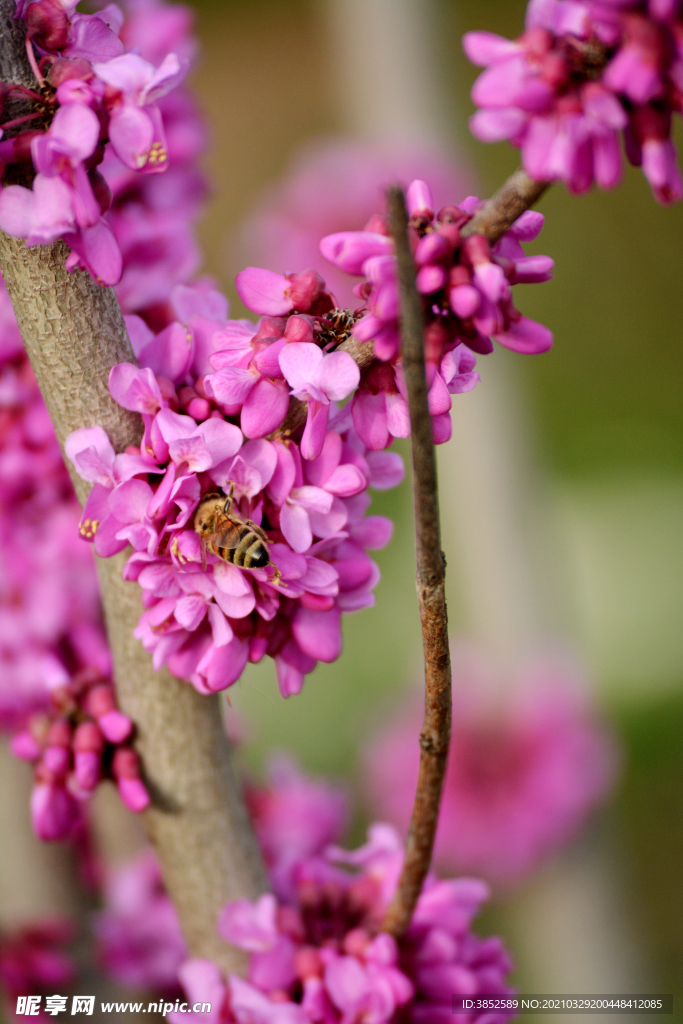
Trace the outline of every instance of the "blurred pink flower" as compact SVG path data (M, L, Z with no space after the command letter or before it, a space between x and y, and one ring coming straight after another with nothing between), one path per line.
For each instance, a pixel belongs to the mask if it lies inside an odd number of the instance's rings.
M138 856L110 873L104 892L105 909L96 915L92 926L98 945L98 955L104 967L114 979L124 985L137 989L148 989L169 996L178 992L177 972L187 953L175 910L164 888L158 863L151 850L145 850Z
M75 930L71 922L63 918L46 918L12 930L0 932L0 984L8 997L9 1013L13 1016L17 998L23 995L50 994L72 983L76 973L76 964L65 948L75 937ZM39 1023L53 1019L40 1012Z
M438 880L428 876L409 929L399 941L378 930L399 874L403 853L397 834L387 825L373 825L369 831L367 844L352 852L330 847L324 856L304 858L298 862L294 876L297 888L288 901L267 893L256 901L238 900L224 907L217 926L222 937L251 954L246 979L231 975L226 986L216 965L207 960L187 960L178 973L190 1003L212 1002L211 1013L201 1018L208 1024L349 1024L362 1021L375 1024L401 1020L411 1024L444 1024L453 1019L452 1002L453 995L511 994L506 978L513 965L500 939L481 939L471 931L472 920L488 895L486 884L475 879ZM502 1024L513 1014L504 1011L467 1015L468 1024ZM172 1024L180 1024L182 1015L169 1013Z
M513 689L495 700L492 676L477 655L462 653L454 658L453 681L454 689L451 745L435 848L435 863L445 870L472 871L500 884L514 883L530 873L544 858L558 850L574 836L590 812L609 792L615 780L617 760L612 736L594 719L577 676L560 660L549 660L529 666L519 677ZM367 780L373 812L406 830L412 808L419 756L418 734L423 715L416 701L412 710L376 735L366 750Z
M672 138L672 114L683 114L683 57L679 0L531 0L526 11L525 31L514 41L485 31L466 32L462 43L470 61L485 68L472 86L472 101L480 108L470 120L470 129L482 141L493 142L507 139L521 150L523 167L536 180L564 180L571 192L584 192L595 182L604 189L613 188L621 179L622 165L619 142L622 132L627 156L632 165L641 166L658 202L666 204L681 199L683 183Z
M281 899L291 899L294 890L293 875L296 863L303 858L322 853L327 846L340 840L348 822L348 803L344 789L321 780L311 779L302 773L290 755L280 754L270 758L266 785L248 784L246 791L247 802L261 848L267 863L274 890Z
M352 293L352 283L341 269L333 268L321 257L318 247L321 237L335 232L361 230L376 211L384 208L384 191L388 185L398 180L406 185L415 178L430 180L439 209L455 195L467 193L470 175L462 159L456 163L452 157L433 147L401 143L364 143L353 139L333 138L310 143L301 150L284 177L266 190L255 206L256 212L244 224L239 244L240 260L271 268L285 274L300 266L313 268L325 278L340 307L354 308L360 304Z

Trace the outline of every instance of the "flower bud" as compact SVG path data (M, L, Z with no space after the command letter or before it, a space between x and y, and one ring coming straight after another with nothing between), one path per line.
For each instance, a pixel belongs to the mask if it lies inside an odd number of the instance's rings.
M46 783L35 785L31 795L31 817L34 830L39 837L46 841L62 840L68 837L78 817L78 805L72 796L61 786Z
M284 333L288 343L296 342L311 343L315 343L315 336L313 326L313 319L309 316L301 314L297 314L288 318Z
M291 300L292 308L305 312L312 307L325 290L325 282L317 271L312 268L302 272L286 275L289 285L288 289Z
M439 265L433 264L427 264L419 268L416 278L416 286L418 291L422 294L430 295L437 291L445 285L447 278L447 274L445 268Z
M70 26L70 22L59 0L39 0L28 6L24 15L29 37L42 49L51 52L63 50L67 46Z
M104 748L104 737L98 725L93 722L83 722L77 728L74 735L73 748L77 753L89 751L101 754Z
M427 264L437 262L449 256L452 252L454 247L450 244L450 239L440 232L432 232L419 240L415 253L415 260L418 265Z
M150 797L142 781L138 778L120 778L117 783L117 788L121 799L125 806L131 811L135 813L139 813L146 809L150 802Z
M76 780L80 789L86 792L90 792L96 788L100 777L100 767L101 763L99 754L91 750L86 750L75 753L75 774Z
M41 752L41 748L33 736L27 729L16 734L12 739L10 743L10 749L13 755L20 759L28 761L36 761L40 756Z
M97 717L98 724L104 735L109 742L116 744L121 743L129 737L133 728L133 723L128 717L118 710L114 709L102 715Z
M406 193L406 204L409 218L430 221L434 213L434 204L430 188L423 180L415 179L409 186Z

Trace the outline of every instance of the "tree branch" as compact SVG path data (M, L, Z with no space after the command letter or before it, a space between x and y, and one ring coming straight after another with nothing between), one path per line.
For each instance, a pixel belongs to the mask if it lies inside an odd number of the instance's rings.
M436 466L424 360L422 307L415 285L415 268L408 241L408 220L404 195L400 188L392 187L388 193L390 217L398 265L401 313L402 355L410 412L416 543L416 585L422 626L425 668L425 714L420 740L420 762L416 796L406 845L405 858L399 882L382 927L396 937L404 933L408 926L430 864L449 747L451 714L451 674L445 589L445 560L441 550Z
M211 958L227 971L245 971L246 954L227 945L216 933L217 917L224 903L239 898L255 898L267 889L266 874L231 763L229 745L221 723L218 697L203 696L165 670L154 672L150 656L132 634L142 610L139 588L121 578L126 553L97 563L120 707L134 720L146 783L153 799L144 819L161 864L165 883L175 905L191 955ZM67 273L64 265L68 250L63 243L27 249L23 242L0 233L0 264L28 354L62 448L69 431L99 423L107 431L117 452L141 441L141 417L120 408L108 394L109 371L116 362L136 362L114 291L99 287L86 272ZM36 85L26 74L24 23L13 22L14 0L0 0L0 24L3 28L2 71L7 81ZM83 502L90 487L72 473L79 500Z
M520 167L505 182L498 190L461 230L462 237L478 234L484 235L492 245L499 240L518 218L521 214L534 205L549 186L551 182L535 181Z

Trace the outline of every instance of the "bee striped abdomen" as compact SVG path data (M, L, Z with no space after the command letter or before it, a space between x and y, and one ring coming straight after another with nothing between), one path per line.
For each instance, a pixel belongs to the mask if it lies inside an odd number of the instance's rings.
M221 558L238 566L246 568L258 568L266 566L269 560L267 548L259 536L247 525L239 525L240 541L236 548L227 549L218 544L218 553Z

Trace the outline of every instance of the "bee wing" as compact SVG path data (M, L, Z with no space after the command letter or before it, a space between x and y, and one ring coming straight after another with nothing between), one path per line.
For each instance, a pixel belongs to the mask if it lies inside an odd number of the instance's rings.
M220 529L217 533L217 546L229 550L234 549L238 547L241 539L241 535L239 525L234 523L228 523L225 527Z

